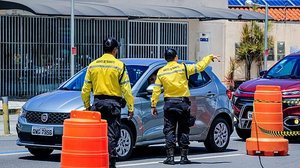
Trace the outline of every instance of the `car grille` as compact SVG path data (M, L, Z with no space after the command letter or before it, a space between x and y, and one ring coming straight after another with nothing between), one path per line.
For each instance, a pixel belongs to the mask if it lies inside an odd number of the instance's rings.
M254 98L240 98L238 97L235 102L233 102L235 106L239 109L241 109L243 105L245 105L247 103L251 103L252 104L254 100Z
M43 124L50 124L59 125L63 125L64 120L70 118L70 113L54 113L36 112L28 111L26 115L26 118L28 123ZM42 114L48 114L48 118L45 122L40 118L42 118Z

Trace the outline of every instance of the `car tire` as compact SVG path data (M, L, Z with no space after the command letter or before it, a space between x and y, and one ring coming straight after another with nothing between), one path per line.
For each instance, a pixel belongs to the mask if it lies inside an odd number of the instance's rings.
M245 141L246 139L251 137L251 130L247 129L241 129L237 127L236 126L236 131L238 136Z
M211 125L209 132L205 141L204 140L204 144L208 152L220 152L225 151L229 143L231 133L230 132L229 125L225 119L221 118L216 118Z
M28 151L33 155L36 157L41 158L45 158L49 157L49 156L53 151L53 149L39 148L28 148Z
M118 160L125 160L129 159L132 153L134 142L133 138L133 134L131 130L127 125L123 124L121 124L121 129L120 134L121 134L120 138L118 142L118 145L116 150L118 155Z

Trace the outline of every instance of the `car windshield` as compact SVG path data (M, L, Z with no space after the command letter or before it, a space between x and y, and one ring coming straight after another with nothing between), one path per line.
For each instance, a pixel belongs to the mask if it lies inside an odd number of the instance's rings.
M65 90L80 91L83 85L86 72L87 68L85 68L79 72L72 77L65 83L58 88L60 90ZM148 66L132 65L126 65L126 67L130 80L131 86L133 87L143 74L148 68Z
M264 76L267 78L286 79L300 79L300 57L287 57L283 59L270 69L268 73Z

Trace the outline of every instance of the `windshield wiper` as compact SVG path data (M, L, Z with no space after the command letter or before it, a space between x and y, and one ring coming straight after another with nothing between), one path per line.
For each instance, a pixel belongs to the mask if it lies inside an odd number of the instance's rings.
M269 79L276 78L274 76L270 75L266 75L265 78Z
M292 77L294 76L291 75L281 75L283 76L279 76L275 78L282 79L294 79Z
M291 74L291 79L300 79L300 76L292 75Z

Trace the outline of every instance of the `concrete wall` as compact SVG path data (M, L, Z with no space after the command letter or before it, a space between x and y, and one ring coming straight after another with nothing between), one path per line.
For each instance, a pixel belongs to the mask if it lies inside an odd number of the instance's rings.
M211 52L222 56L222 61L220 66L218 63L212 63L214 71L222 81L229 70L230 57L235 58L235 44L240 42L242 27L247 22L235 22L223 20L219 21L200 22L198 27L198 32L206 32L210 33L210 40ZM285 41L285 56L300 49L300 45L299 41L297 37L300 37L300 23L272 23L273 27L270 33L274 38L274 53L275 61L267 61L268 69L278 61L277 56L277 41ZM235 72L235 80L244 80L245 74L245 64L241 62ZM252 63L251 78L256 78L258 72L256 63ZM202 57L201 50L197 49L198 53L197 58ZM259 23L263 27L263 23Z
M189 43L189 52L190 54L189 59L192 60L200 60L205 56L212 53L221 56L221 62L213 62L210 64L213 68L213 70L220 79L223 80L225 67L225 61L226 61L224 46L226 41L225 40L225 26L223 22L221 21L207 21L201 22L197 21L197 22L190 23L189 36L190 45Z

